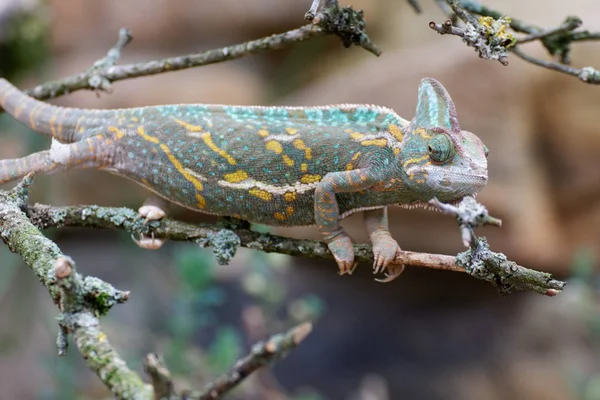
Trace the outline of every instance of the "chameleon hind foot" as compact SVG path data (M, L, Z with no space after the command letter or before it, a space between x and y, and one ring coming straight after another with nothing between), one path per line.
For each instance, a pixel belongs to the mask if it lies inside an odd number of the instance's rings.
M371 234L371 238L373 245L374 262L373 267L373 273L376 274L384 272L387 269L385 273L386 278L380 279L376 278L375 280L379 282L389 282L401 275L404 270L404 265L394 264L389 264L394 260L396 255L400 248L396 240L392 238L388 231L380 230Z
M155 238L153 232L150 237L143 234L139 234L139 239L136 239L132 234L131 236L133 241L141 248L148 250L156 250L160 248L167 240Z
M138 218L145 218L144 221L146 223L153 221L160 220L166 216L166 212L159 207L154 205L144 205L138 209Z
M155 205L144 205L138 209L138 215L136 219L144 218L144 225L150 221L154 221L162 219L166 216L166 212L159 207ZM154 237L154 233L152 233L150 237L139 233L139 239L136 239L132 234L132 240L141 248L149 250L155 250L160 248L165 243L165 239L158 239Z

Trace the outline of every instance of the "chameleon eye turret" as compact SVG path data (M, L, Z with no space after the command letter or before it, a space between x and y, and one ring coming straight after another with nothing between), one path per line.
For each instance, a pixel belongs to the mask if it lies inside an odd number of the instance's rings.
M454 156L455 152L454 145L451 140L446 134L442 133L438 134L430 140L427 148L429 153L429 157L435 162L441 163L445 163L449 161Z
M386 271L388 281L398 276L403 266L389 265L400 248L388 231L387 206L396 205L407 207L421 206L434 196L443 201L453 201L480 191L487 181L487 150L476 135L460 129L454 104L444 87L435 79L427 78L420 82L415 117L409 122L387 107L363 104L340 104L317 107L291 107L233 106L210 104L163 105L113 110L96 110L56 107L29 97L5 80L0 78L0 107L33 130L56 139L50 149L17 159L0 161L0 184L20 179L30 172L41 174L80 168L96 168L130 179L170 201L199 212L233 217L255 223L274 226L317 225L337 263L341 274L350 274L355 266L352 242L338 221L355 212L363 211L365 226L373 245L375 273ZM154 248L160 247L161 241L141 240Z

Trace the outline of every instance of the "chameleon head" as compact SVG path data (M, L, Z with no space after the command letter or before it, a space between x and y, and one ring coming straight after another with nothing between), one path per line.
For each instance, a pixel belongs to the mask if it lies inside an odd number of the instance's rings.
M445 88L437 80L425 77L419 85L418 102L415 115L404 135L400 162L404 172L406 184L417 196L419 200L426 201L435 196L442 201L451 201L458 200L465 196L477 194L487 183L487 148L477 136L472 133L460 129L454 104Z

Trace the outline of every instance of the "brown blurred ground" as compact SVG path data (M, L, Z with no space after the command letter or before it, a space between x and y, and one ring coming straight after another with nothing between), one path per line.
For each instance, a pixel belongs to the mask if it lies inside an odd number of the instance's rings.
M444 19L435 6L423 0L424 13L416 16L404 0L362 1L351 3L365 9L370 34L385 52L379 59L357 47L343 51L336 38L325 38L274 53L201 68L116 83L112 95L77 92L54 103L82 107L112 108L169 103L202 102L237 104L316 104L361 102L388 105L409 119L413 115L419 79L432 75L446 86L456 103L462 127L479 135L489 147L490 184L477 198L505 223L502 229L482 229L494 248L521 264L567 276L574 254L587 248L600 260L600 89L559 74L529 65L511 56L509 67L480 59L457 38L437 35L427 28L427 21ZM572 363L596 366L587 353L582 322L569 313L569 294L550 300L528 295L499 298L481 283L443 273L409 272L404 280L381 288L372 283L366 271L352 283L320 270L336 268L330 263L322 263L319 270L302 270L312 263L296 260L297 290L311 290L327 296L333 304L323 322L317 346L326 352L334 334L346 336L358 342L339 340L335 344L341 353L365 347L373 336L391 341L399 356L365 366L357 358L351 381L336 373L334 361L328 370L330 386L356 388L355 380L369 372L400 380L390 384L391 398L456 399L564 399L572 396L563 371ZM80 72L108 50L122 25L132 29L135 40L124 52L122 62L127 63L199 51L301 26L309 1L279 0L234 1L230 0L183 1L141 0L91 2L83 0L52 0L48 6L52 23L53 57L44 74L19 83L24 87ZM108 174L87 171L39 178L33 200L62 204L139 205L148 194L143 188ZM451 254L463 250L453 219L431 212L394 210L390 215L393 234L405 249ZM485 1L487 5L541 26L556 26L568 15L580 15L589 30L600 30L600 2L585 0L549 5L543 0L527 1ZM600 66L600 43L577 44L572 56L575 66ZM307 345L306 357L297 355L286 362L281 373L312 364L319 353ZM336 333L335 320L352 321L346 310L361 315L354 328ZM412 364L402 359L426 334L432 335ZM350 218L346 224L357 241L367 240L358 218ZM17 139L0 148L0 157L23 155ZM0 387L12 381L9 363L0 358ZM451 387L446 393L441 389L419 392L415 382L426 382L429 376L434 387ZM176 217L200 220L204 217L173 207L171 213ZM301 237L317 237L312 229L281 231ZM464 327L447 341L446 331L459 324ZM534 43L526 48L543 57L543 50ZM464 348L467 355L443 351L453 347ZM334 390L335 398L347 398L347 392ZM308 374L304 383L309 386L317 378ZM394 342L394 336L404 336L404 345ZM396 319L397 325L386 326L386 321ZM88 273L99 274L89 266Z

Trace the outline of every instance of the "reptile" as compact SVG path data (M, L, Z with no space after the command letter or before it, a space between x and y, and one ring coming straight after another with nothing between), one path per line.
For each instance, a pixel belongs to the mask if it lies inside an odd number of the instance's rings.
M433 78L423 78L419 84L415 116L410 122L384 106L361 104L343 104L301 107L194 104L165 105L111 110L70 108L51 105L28 96L4 79L0 79L0 105L4 110L36 132L53 137L50 149L20 158L0 161L0 184L21 178L30 172L37 174L85 168L97 168L130 179L170 201L193 210L270 226L297 226L316 225L334 257L341 274L351 274L356 266L351 238L340 225L340 220L357 211L364 211L364 222L373 247L375 273L386 272L386 281L398 276L405 266L390 264L400 247L388 231L387 206L427 207L427 201L435 197L442 202L456 202L468 195L476 195L487 183L487 148L476 135L460 128L454 103L443 85Z

